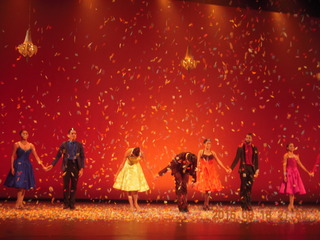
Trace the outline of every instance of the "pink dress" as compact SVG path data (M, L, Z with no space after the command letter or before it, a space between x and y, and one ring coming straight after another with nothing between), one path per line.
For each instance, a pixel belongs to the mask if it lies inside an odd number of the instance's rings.
M297 160L294 158L288 158L287 161L286 172L287 170L287 182L282 181L279 192L281 193L290 194L305 194L306 192L297 167Z

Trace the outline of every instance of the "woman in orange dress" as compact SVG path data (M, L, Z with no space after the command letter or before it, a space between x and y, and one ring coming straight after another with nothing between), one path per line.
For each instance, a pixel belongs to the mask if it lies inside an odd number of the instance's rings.
M210 210L209 206L210 196L211 192L220 191L224 188L223 187L219 178L219 175L216 169L216 161L226 172L230 173L231 171L229 168L225 167L218 157L216 153L210 149L212 144L210 139L204 139L204 149L198 152L198 160L197 181L194 186L195 190L199 191L204 193L204 203L203 210Z

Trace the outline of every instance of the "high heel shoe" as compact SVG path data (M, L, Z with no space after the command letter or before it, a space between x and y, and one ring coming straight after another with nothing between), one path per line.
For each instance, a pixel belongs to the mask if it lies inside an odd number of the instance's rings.
M294 206L288 205L288 211L289 211L293 212L294 210Z
M204 205L203 208L204 212L205 211L211 210L210 209L209 205Z

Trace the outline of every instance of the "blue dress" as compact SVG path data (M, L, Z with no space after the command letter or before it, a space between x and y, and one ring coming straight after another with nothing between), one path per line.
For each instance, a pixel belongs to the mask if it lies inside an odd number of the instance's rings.
M26 151L19 147L18 146L16 153L17 158L14 161L14 167L15 173L13 176L10 169L8 176L3 184L7 187L17 188L30 189L35 188L35 181L33 169L32 165L29 159L29 156L32 151L32 149L26 150Z

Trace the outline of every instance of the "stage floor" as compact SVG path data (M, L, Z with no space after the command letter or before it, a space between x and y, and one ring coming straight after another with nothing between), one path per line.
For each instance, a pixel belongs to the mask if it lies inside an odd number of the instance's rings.
M189 206L190 213L179 213L176 204L139 204L143 211L130 211L128 205L123 203L77 203L77 210L63 210L61 204L57 203L52 204L48 202L26 203L25 208L20 210L14 209L14 202L0 202L0 239L93 239L171 239L225 239L267 239L271 240L280 239L319 239L320 233L320 207L315 205L297 206L295 212L288 212L285 206L255 206L253 212L242 212L239 206L229 205L213 205L211 211L203 211L201 204Z

